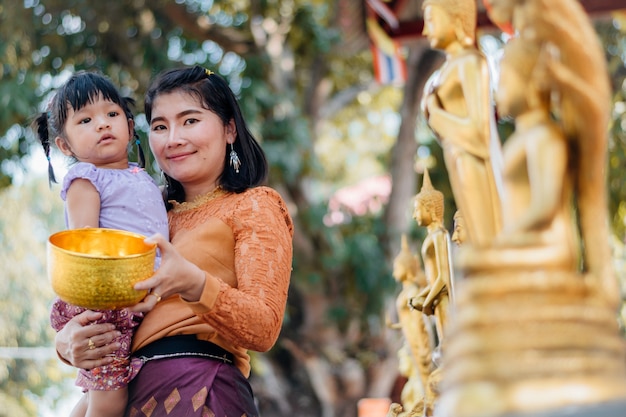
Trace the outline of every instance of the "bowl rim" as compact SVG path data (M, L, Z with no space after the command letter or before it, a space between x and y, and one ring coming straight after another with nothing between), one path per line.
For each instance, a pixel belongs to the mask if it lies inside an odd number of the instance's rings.
M139 233L129 231L120 229L108 228L91 228L87 227L85 228L63 230L52 234L48 237L47 242L49 246L63 253L84 258L95 259L120 260L122 259L126 260L145 256L157 251L156 250L157 246L156 244L146 244L150 249L140 253L130 255L118 256L110 256L96 255L69 250L61 247L52 242L53 238L66 234L69 234L79 232L97 233L101 234L110 233L121 234L143 240L144 240L148 237Z

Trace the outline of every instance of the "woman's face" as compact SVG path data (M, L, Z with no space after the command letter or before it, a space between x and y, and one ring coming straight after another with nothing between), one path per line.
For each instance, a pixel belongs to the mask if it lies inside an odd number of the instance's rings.
M236 129L233 120L225 126L216 114L202 107L198 99L186 92L176 91L157 96L153 104L149 138L150 147L161 169L168 175L182 184L188 202L199 195L209 192L216 188L224 168L227 145L234 142L236 138Z

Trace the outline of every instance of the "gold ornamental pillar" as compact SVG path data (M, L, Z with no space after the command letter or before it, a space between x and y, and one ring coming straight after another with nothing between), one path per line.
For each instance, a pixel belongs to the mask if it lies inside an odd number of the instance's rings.
M613 417L626 416L626 350L618 329L615 311L602 299L596 297L584 277L571 272L538 270L516 271L504 269L469 274L457 287L454 317L451 321L444 354L442 393L436 408L436 417L478 417L526 415L566 416L596 417L612 407L621 411L617 414L604 414Z

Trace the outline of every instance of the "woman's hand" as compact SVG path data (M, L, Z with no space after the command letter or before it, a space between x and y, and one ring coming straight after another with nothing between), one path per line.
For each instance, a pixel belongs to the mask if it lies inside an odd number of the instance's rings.
M87 310L71 319L56 335L55 342L55 346L59 356L70 364L78 368L88 369L109 364L115 359L110 355L121 347L118 342L113 342L114 339L120 336L120 332L116 330L114 325L109 323L91 324L102 317L102 313Z
M148 290L149 293L142 302L130 308L131 311L140 312L147 312L153 309L156 304L160 301L175 294L180 295L185 301L199 301L205 284L205 272L195 265L181 256L171 243L169 243L161 234L155 234L144 241L149 244L156 243L161 253L161 261L160 266L152 277L138 283L133 287L137 290Z

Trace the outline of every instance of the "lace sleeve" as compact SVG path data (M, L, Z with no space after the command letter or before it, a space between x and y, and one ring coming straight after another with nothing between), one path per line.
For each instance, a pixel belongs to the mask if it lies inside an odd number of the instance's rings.
M203 315L203 319L212 326L228 341L251 350L268 351L277 340L282 324L291 274L293 225L284 202L277 192L267 187L260 187L248 191L233 213L233 231L235 239L235 271L237 278L237 288L233 288L223 282L219 281L219 292L214 306L210 313Z

